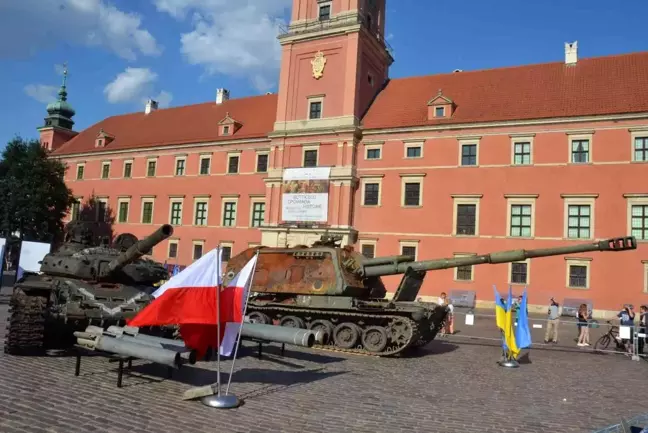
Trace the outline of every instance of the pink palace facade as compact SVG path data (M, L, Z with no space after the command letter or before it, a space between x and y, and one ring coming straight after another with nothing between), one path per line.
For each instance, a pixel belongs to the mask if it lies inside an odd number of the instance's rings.
M410 254L422 259L468 255L508 249L553 247L629 235L637 237L638 249L620 253L592 253L544 258L520 263L478 266L429 272L421 294L424 298L455 290L475 291L478 304L492 304L494 283L503 292L510 283L518 293L527 285L531 302L544 312L550 296L589 300L596 312L617 310L625 303L648 303L648 83L648 52L579 59L576 44L565 44L565 61L478 71L454 71L437 75L390 79L388 71L393 59L384 36L386 0L294 0L290 26L279 38L283 50L278 93L241 98L231 97L226 89L215 89L215 97L202 104L161 109L151 100L141 111L104 119L80 132L73 131L72 110L64 86L58 101L49 105L45 123L39 130L42 144L70 167L65 178L80 203L93 194L114 211L114 233L131 232L141 238L165 222L175 225L174 237L153 249L154 259L186 265L221 243L230 257L253 245L281 246L313 243L323 232L343 236L343 241L369 256ZM400 278L388 277L386 282L395 288ZM78 216L78 207L72 208L70 218ZM295 191L306 195L283 195Z

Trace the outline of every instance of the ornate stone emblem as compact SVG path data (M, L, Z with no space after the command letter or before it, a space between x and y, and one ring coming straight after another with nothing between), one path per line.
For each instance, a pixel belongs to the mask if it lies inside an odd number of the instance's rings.
M316 80L323 76L324 67L325 67L327 60L322 52L318 50L318 52L315 56L311 61L313 76Z

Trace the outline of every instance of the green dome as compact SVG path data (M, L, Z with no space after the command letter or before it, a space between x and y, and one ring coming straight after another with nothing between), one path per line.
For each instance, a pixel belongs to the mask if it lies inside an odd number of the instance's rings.
M64 114L68 117L72 117L75 113L75 111L71 105L67 101L63 100L58 100L47 105L47 112L51 114L56 112Z

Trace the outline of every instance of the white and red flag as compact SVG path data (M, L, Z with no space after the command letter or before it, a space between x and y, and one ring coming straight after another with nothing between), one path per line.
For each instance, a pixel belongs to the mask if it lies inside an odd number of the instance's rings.
M223 338L221 339L220 354L224 356L230 356L235 347L240 327L244 318L246 300L250 289L254 274L258 255L256 253L234 278L228 284L221 293L221 302L232 306L231 314L225 320L226 324Z
M180 333L187 347L197 350L199 356L204 355L208 347L214 347L214 342L218 333L218 318L223 325L232 318L234 296L222 296L217 306L217 290L222 284L222 249L219 247L206 254L179 273L173 276L157 290L153 294L155 300L137 314L127 325L136 327L149 326L180 325ZM224 332L224 326L221 326L221 339Z

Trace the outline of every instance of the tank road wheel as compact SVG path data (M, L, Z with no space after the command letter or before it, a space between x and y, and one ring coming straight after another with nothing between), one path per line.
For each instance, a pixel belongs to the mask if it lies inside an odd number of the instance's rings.
M27 294L21 289L16 288L10 300L11 313L9 319L8 330L4 347L4 352L8 354L17 355L21 355L40 354L44 352L45 348L44 340L46 319L47 297L39 294Z
M315 333L322 331L326 333L328 337L328 344L333 340L332 335L333 337L334 325L328 320L323 320L319 319L315 320L308 325L308 329L309 329Z
M306 327L304 322L301 318L294 316L285 316L280 320L279 325L282 326L296 328L305 329Z
M402 319L396 319L392 321L389 327L389 332L392 343L395 343L398 348L409 343L413 337L413 329L409 321Z
M371 352L376 353L382 352L386 347L388 343L388 336L386 331L383 327L377 326L370 326L365 329L362 334L362 343L365 349Z
M253 312L249 314L249 318L251 323L266 324L271 324L271 320L269 316L264 313L260 312Z
M360 337L360 330L358 326L353 323L349 322L344 322L337 325L334 330L333 334L333 338L335 345L341 348L346 349L350 349L355 347L359 337Z

